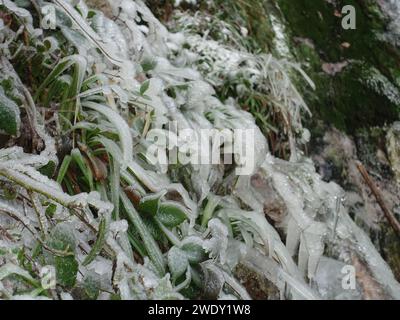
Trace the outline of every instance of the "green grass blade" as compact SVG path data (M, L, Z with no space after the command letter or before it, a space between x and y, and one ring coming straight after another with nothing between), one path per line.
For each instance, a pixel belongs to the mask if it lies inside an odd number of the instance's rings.
M120 195L122 202L127 214L130 221L133 224L140 236L148 253L150 259L153 263L160 276L162 276L166 273L164 259L161 251L156 242L151 235L146 226L140 217L140 216L129 199L121 189Z

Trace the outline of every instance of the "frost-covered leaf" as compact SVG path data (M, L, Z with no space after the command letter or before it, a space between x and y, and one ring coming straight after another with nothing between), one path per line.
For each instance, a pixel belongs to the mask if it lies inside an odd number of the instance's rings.
M225 282L224 276L221 271L210 262L205 262L201 264L203 272L203 294L206 299L217 299L220 293Z
M32 277L29 273L29 272L14 264L10 263L7 264L0 267L0 281L11 275L16 275L21 277L31 284L35 284L38 285L38 281L32 278Z
M58 223L52 230L47 243L49 247L58 251L73 254L75 251L77 243L73 230L73 227L68 223Z
M57 283L61 285L66 287L71 288L75 285L78 271L79 265L77 261L74 256L62 257L56 256L54 259L54 264L56 269L56 273Z
M169 250L168 255L168 266L172 276L172 279L174 282L181 276L185 273L189 265L189 263L188 258L185 252L180 249L176 247L173 247Z
M4 133L15 136L19 136L20 120L20 112L18 107L15 102L8 98L4 93L2 88L0 88L0 133Z
M149 88L150 84L150 80L147 80L141 85L140 90L140 94L143 96Z
M144 214L151 216L155 216L156 215L159 208L159 206L160 198L166 193L164 192L160 193L146 196L141 199L139 206L139 211Z
M183 299L182 295L175 291L171 284L168 273L166 276L159 280L158 284L154 290L153 296L152 298L156 300L178 300Z
M104 116L114 125L118 132L123 153L123 159L118 158L114 159L121 162L122 169L125 169L133 157L133 144L131 132L129 127L125 120L117 113L109 107L97 103L91 102L85 102L81 104L86 107L96 111Z
M181 247L181 250L185 252L188 259L190 263L196 264L201 262L205 260L207 256L203 247L201 243L199 243L198 239L188 237L190 238L185 239L185 240Z
M156 242L152 236L138 213L129 199L124 192L120 192L120 196L123 205L128 215L129 220L133 225L140 236L146 248L148 254L157 271L161 275L165 275L165 263L161 251Z
M29 11L25 9L18 5L19 4L14 1L8 0L1 0L0 5L5 6L9 11L13 13L17 16L25 21L29 30L32 30L32 17Z
M90 271L86 273L86 274L83 281L83 288L85 293L89 299L94 300L99 296L101 286L101 282L99 276L95 272L91 271Z
M222 263L225 263L226 259L226 255L228 244L228 231L227 226L222 223L219 219L215 218L209 221L208 226L211 232L211 238L204 241L203 248L211 255L209 256L214 258L219 256Z
M159 207L156 217L166 226L169 227L175 227L179 225L184 221L186 220L188 216L187 211L183 206L177 203L171 201L167 201L160 204Z
M73 7L67 2L63 0L54 0L54 4L55 2L73 22L74 24L84 37L98 47L109 61L121 67L124 61L117 54L114 50L110 50L110 47L106 45L99 35L95 32L74 7Z
M154 219L155 218L149 217L143 217L143 221L149 231L156 241L163 242L165 239L164 233L162 231Z
M106 239L106 233L107 223L106 218L102 218L99 224L98 233L96 241L92 247L91 251L89 253L85 259L82 264L85 266L91 263L101 251L105 243Z
M76 241L72 227L64 222L54 227L47 242L48 250L46 250L46 255L48 256L49 262L55 266L57 283L63 286L71 288L75 285L78 271L79 265L75 257Z

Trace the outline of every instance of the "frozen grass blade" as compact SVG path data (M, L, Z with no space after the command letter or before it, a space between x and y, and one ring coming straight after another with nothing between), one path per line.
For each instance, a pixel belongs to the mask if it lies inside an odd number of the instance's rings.
M70 18L79 29L86 38L99 48L102 52L110 61L118 66L122 66L123 60L116 56L115 53L110 51L105 45L100 37L93 30L86 22L82 17L68 2L61 0L53 0L53 2L59 6Z
M86 257L82 264L83 265L85 266L91 263L101 251L106 241L107 230L107 223L106 218L102 218L99 224L98 231L98 233L96 241L88 255Z
M141 238L145 246L147 252L151 260L160 276L162 276L166 273L164 259L160 250L160 249L154 239L149 232L138 213L128 198L122 190L120 193L120 197L129 219L137 231Z
M51 72L40 86L36 92L34 99L36 101L41 95L44 89L48 87L48 85L54 82L58 78L67 70L72 66L75 65L75 69L76 68L72 82L73 85L71 86L69 96L70 98L77 97L80 92L81 87L83 82L86 71L87 65L86 59L79 55L73 55L65 58L61 60Z
M112 125L117 129L122 149L123 155L121 163L121 169L125 169L133 158L133 143L130 129L125 120L117 113L110 108L100 104L92 102L86 101L81 104L85 107L93 110L99 113L109 120Z

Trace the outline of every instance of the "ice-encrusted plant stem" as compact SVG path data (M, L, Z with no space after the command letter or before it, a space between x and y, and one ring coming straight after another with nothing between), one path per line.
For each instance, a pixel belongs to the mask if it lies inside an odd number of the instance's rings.
M40 183L29 177L13 170L3 165L0 165L0 176L2 176L24 188L29 192L35 192L44 196L67 208L75 215L94 233L98 233L97 228L86 219L82 211L82 204L77 201L78 198L74 197L55 189L50 189ZM114 252L107 243L104 246L105 251L110 254Z

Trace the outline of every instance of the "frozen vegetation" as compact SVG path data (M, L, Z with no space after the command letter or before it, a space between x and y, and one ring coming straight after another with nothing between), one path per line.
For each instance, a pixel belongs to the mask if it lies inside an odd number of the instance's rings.
M237 271L242 268L266 281L276 292L269 298L292 299L362 299L369 295L376 298L400 299L400 286L393 274L368 237L350 218L344 197L345 192L337 183L324 181L303 151L311 133L302 125L302 117L311 113L292 80L293 73L312 89L315 85L296 63L248 50L242 40L248 32L245 28L237 30L230 24L206 15L190 15L178 10L168 28L159 21L142 0L109 0L107 13L87 6L84 1L55 0L50 2L34 1L35 7L24 1L0 0L0 127L7 140L0 152L0 297L6 299L187 299L198 297L216 299L251 299L250 289ZM253 129L255 134L255 170L249 175L238 176L233 166L180 164L165 166L150 162L146 155L152 142L148 133L156 128L167 135L167 123L176 121L180 130L189 129L199 133L201 129ZM264 130L257 125L257 113L243 110L238 103L250 96L261 97L269 102L275 122L265 126L287 145L285 158L271 151ZM56 30L39 28L39 18L47 5L56 10ZM343 284L342 270L347 265L355 266L358 275L356 287L349 290ZM381 78L369 83L388 93L392 99L399 100L399 93ZM216 94L224 90L224 100Z

